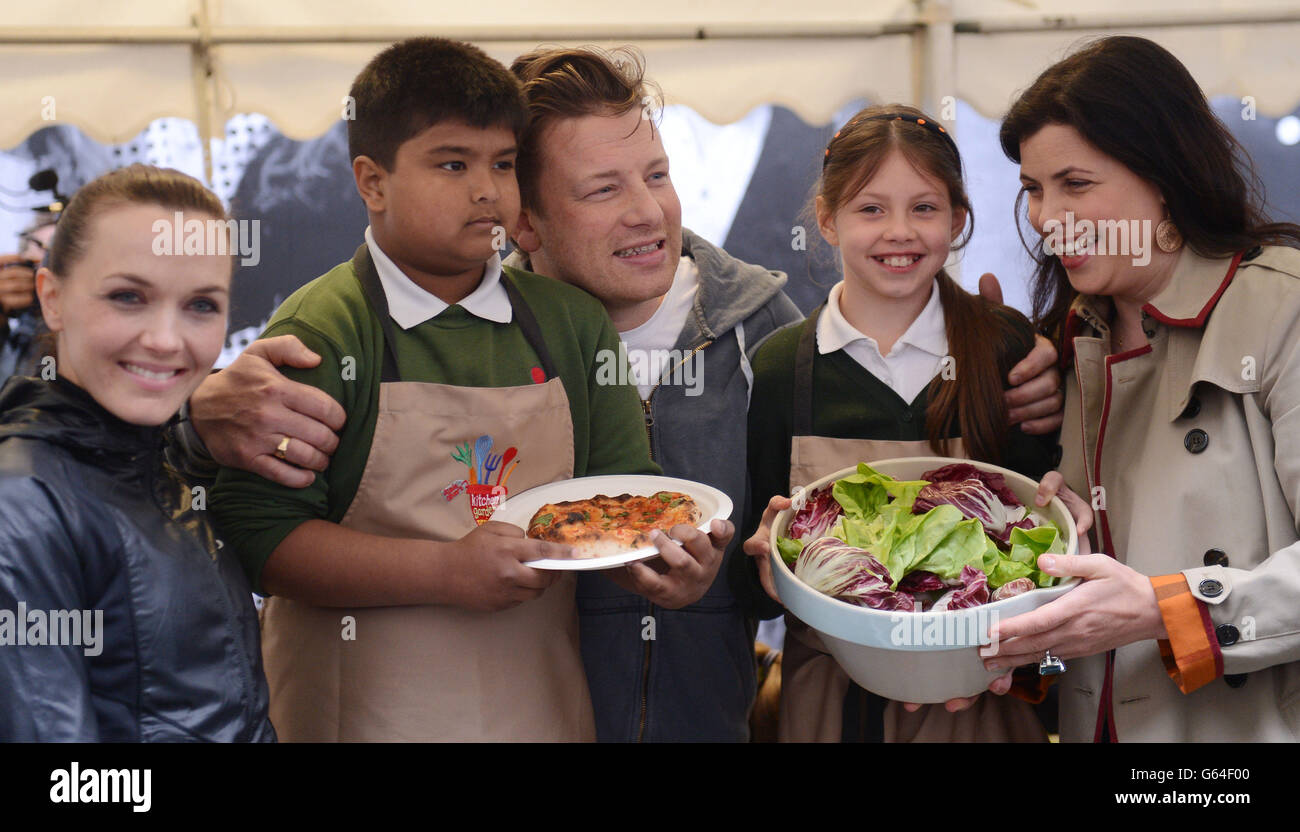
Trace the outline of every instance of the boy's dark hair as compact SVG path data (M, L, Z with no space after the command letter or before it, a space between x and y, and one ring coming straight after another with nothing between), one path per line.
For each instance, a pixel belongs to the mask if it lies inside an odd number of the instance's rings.
M354 118L348 121L348 142L350 158L364 155L391 171L400 145L429 127L443 121L461 121L477 128L505 127L521 138L529 117L519 81L501 64L473 45L441 38L421 37L400 41L374 57L355 79L349 92L355 107Z
M510 70L522 81L531 119L521 140L516 166L522 206L538 210L537 182L541 166L539 140L544 131L558 121L590 115L622 116L634 108L658 109L663 97L656 86L644 78L645 61L638 49L628 46L607 51L595 46L574 47L543 47L517 57Z

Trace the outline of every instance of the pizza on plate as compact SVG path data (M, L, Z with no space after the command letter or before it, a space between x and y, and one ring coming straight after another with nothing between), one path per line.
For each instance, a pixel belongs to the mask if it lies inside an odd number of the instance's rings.
M697 525L702 514L691 497L683 493L662 491L648 496L620 495L616 497L600 495L587 499L546 504L539 508L530 521L526 534L530 538L571 545L580 557L596 557L630 552L651 545L650 534L655 529L667 530L678 524Z

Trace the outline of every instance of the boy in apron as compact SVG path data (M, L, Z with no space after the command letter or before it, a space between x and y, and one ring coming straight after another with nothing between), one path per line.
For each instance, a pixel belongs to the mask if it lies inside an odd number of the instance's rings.
M269 595L263 610L263 648L271 696L271 718L284 740L593 740L591 706L579 654L572 574L530 570L525 561L564 554L558 546L524 539L519 529L489 520L501 498L559 479L609 473L658 473L650 458L635 388L596 383L599 355L618 355L618 334L598 301L573 287L502 265L497 253L520 213L512 159L527 116L519 85L504 67L470 45L424 37L399 43L377 56L353 83L349 139L354 175L372 223L354 257L291 295L272 319L264 336L292 334L323 358L316 368L285 373L333 395L349 414L328 469L305 490L282 487L252 474L224 468L212 499L225 541L235 546L257 590ZM293 459L287 438L276 456ZM685 548L710 544L702 534Z

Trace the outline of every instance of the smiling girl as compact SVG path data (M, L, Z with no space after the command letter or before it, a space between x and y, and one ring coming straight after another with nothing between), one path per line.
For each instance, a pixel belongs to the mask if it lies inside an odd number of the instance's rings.
M83 187L69 204L53 240L48 266L37 273L37 288L45 320L57 340L55 357L38 378L14 377L0 392L0 739L26 741L272 740L255 613L243 573L214 539L203 515L207 495L188 486L164 459L165 428L216 361L225 337L231 266L227 251L172 256L155 254L154 239L177 222L226 220L220 200L195 180L176 171L136 165L102 176ZM59 615L82 626L44 627Z
M963 456L1000 464L1036 478L1051 466L1050 445L1008 426L1003 379L1034 344L1034 329L1020 313L968 294L942 269L951 252L964 246L973 223L956 145L939 125L912 107L896 106L868 108L853 118L829 143L813 208L822 237L839 251L844 279L831 290L827 303L801 324L779 331L757 352L750 417L749 452L755 518L767 510L763 524L744 549L766 566L768 527L781 499L767 500L856 463L904 456ZM930 705L913 712L858 689L824 650L815 633L789 615L783 666L780 738L795 741L855 739L913 740L1046 739L1028 704L1013 698L984 697L961 714Z

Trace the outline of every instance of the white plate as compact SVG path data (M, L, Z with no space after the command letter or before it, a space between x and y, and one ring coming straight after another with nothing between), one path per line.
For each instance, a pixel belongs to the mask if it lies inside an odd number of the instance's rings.
M540 486L507 498L494 512L490 520L510 523L526 531L529 522L540 507L549 503L588 499L600 494L611 496L630 494L634 496L649 496L661 491L673 491L686 494L693 498L701 513L701 521L696 527L707 533L712 519L729 519L734 505L725 493L708 485L678 478L643 475L607 475L564 480ZM654 545L623 553L599 557L567 559L547 559L528 561L527 565L533 568L552 570L599 570L658 556L658 550Z

